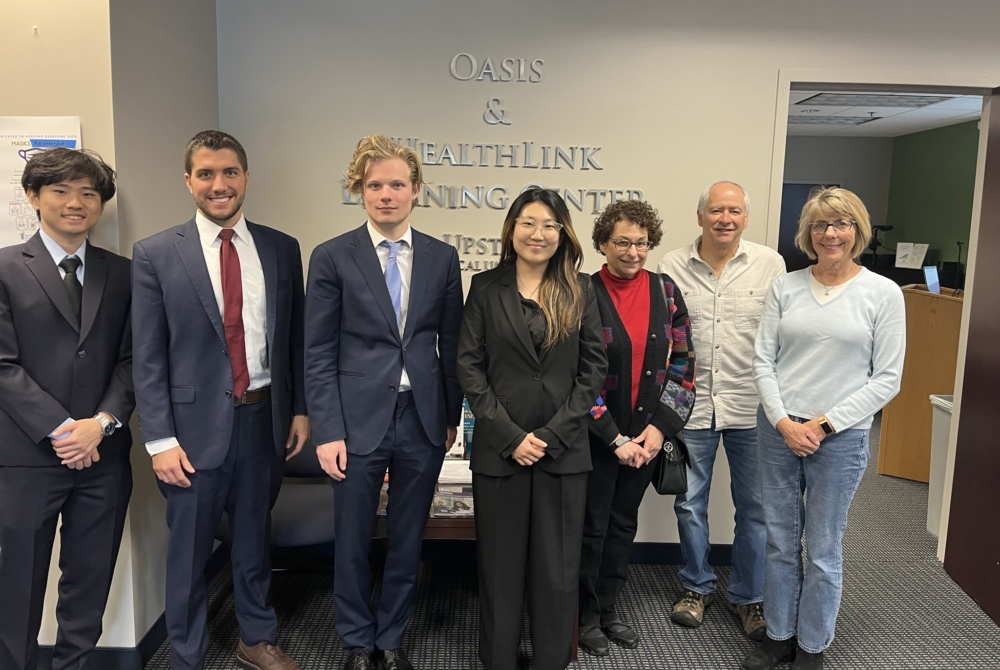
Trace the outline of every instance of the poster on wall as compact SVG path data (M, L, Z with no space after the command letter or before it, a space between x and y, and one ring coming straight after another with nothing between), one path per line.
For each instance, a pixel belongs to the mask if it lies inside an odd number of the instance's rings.
M29 239L38 229L37 215L31 206L21 185L21 178L25 164L35 153L57 146L80 148L80 117L0 117L0 198L0 203L5 203L0 209L0 247L21 243Z

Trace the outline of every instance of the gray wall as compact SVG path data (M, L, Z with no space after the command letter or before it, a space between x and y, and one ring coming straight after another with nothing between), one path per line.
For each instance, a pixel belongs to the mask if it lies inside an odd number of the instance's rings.
M474 186L508 185L514 195L528 182L571 189L640 188L665 219L663 246L651 254L651 265L666 251L691 242L698 232L695 213L698 195L707 184L724 178L738 181L752 194L754 207L746 239L766 242L772 180L771 161L788 92L777 90L781 72L833 70L846 81L871 76L872 68L941 77L1000 72L1000 51L987 16L996 14L995 0L967 0L961 12L936 0L885 3L851 0L830 4L721 0L690 3L641 0L610 4L596 0L536 2L348 0L300 0L278 3L265 0L218 0L220 122L247 146L252 177L247 199L248 215L297 236L307 257L317 243L362 224L365 215L358 207L342 204L340 180L358 138L372 132L444 142L521 143L600 146L601 171L428 166L425 177L438 184ZM457 80L448 71L452 57L463 52L498 63L505 58L544 59L544 80L538 84ZM497 236L504 213L485 208L449 209L430 207L414 213L414 226L432 235ZM641 511L639 541L675 541L678 536L670 498L648 496ZM719 459L710 515L713 543L732 541L733 515L724 458ZM586 251L585 270L597 270L603 260L589 245L594 215L589 211L571 213ZM482 117L491 98L501 98L512 125L487 125ZM884 219L888 174L881 195L864 194L878 219Z
M150 0L111 0L111 42L115 141L120 190L118 202L122 253L129 256L134 242L170 226L182 223L193 216L195 207L183 181L183 152L186 142L199 130L219 128L219 107L215 2L211 0L176 0L166 3Z
M784 168L784 182L828 184L836 183L856 193L868 208L873 225L881 225L886 222L894 138L813 137L789 136L787 140Z

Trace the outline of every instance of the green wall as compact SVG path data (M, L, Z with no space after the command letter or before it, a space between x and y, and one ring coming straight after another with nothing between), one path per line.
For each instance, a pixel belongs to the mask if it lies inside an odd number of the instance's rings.
M894 247L897 242L929 243L928 261L954 261L957 257L956 241L963 241L962 261L964 265L967 257L972 210L979 136L978 121L964 123L898 137L894 139L887 217L886 223L895 228L885 236L887 246Z

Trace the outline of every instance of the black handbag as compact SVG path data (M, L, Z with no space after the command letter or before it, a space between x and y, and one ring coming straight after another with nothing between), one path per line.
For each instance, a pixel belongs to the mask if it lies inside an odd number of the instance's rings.
M687 481L688 459L686 446L678 434L671 440L665 440L661 451L657 458L653 475L652 484L659 495L671 495L686 494L688 487Z
M688 488L687 479L688 459L687 448L679 434L671 440L665 440L654 469L652 484L659 495L672 495L685 494ZM659 285L665 308L668 304L662 277L658 272L654 276Z

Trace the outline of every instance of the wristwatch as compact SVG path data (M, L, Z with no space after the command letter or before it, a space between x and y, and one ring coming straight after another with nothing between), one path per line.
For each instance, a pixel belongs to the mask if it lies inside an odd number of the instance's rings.
M624 445L632 440L632 438L628 436L623 436L616 439L611 445L614 450Z
M819 425L826 435L830 435L836 432L835 431L828 421L826 417L824 416L817 421Z
M98 421L101 426L103 436L111 436L114 432L116 428L115 422L111 421L102 414L98 413L93 418Z

